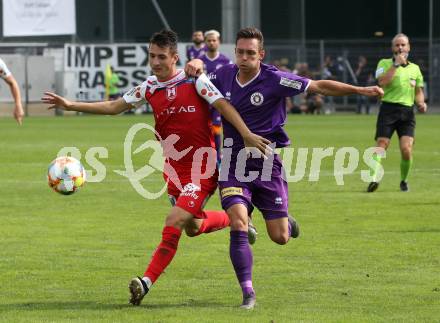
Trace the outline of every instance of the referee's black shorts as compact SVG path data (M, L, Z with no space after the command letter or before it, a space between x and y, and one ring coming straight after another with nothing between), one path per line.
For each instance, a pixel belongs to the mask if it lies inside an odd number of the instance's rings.
M396 130L399 137L406 136L414 137L415 127L416 124L414 111L413 107L404 106L399 104L394 103L382 102L379 113L376 126L376 130L375 141L379 137L391 138L394 132Z

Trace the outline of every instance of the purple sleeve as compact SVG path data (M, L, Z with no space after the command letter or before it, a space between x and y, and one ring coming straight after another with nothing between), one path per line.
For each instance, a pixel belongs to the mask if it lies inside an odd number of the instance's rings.
M303 77L297 75L292 73L286 72L278 71L273 74L275 75L274 80L274 87L279 95L286 97L293 96L297 95L306 91L310 83L310 79Z

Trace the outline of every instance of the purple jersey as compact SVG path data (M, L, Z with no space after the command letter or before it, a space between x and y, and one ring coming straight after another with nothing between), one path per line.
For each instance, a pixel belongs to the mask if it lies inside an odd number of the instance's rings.
M187 46L186 53L187 59L188 61L197 58L199 58L205 54L207 50L206 44L204 44L201 48L197 48L193 45L189 46Z
M287 135L283 129L286 117L286 97L295 96L305 91L310 83L310 80L288 72L283 72L271 65L261 64L261 68L258 74L251 80L245 84L240 84L237 79L238 67L235 65L227 65L217 70L211 78L211 80L229 102L235 107L250 130L254 133L264 137L271 141L276 143L276 147L284 147L289 145L290 141ZM223 118L224 138L233 138L233 151L237 152L244 147L242 138L235 128Z
M208 77L208 78L212 78L211 77L215 71L222 67L222 66L232 64L232 62L228 57L223 54L219 53L216 57L212 59L208 57L209 56L205 53L204 55L199 57L203 62L204 63L204 67L205 73Z
M211 79L213 76L215 71L222 67L222 66L232 64L232 61L226 56L220 53L213 59L209 58L206 53L202 56L198 58L203 61L204 65L205 74ZM211 107L211 116L212 124L217 126L221 126L222 122L221 118L221 114L215 109Z

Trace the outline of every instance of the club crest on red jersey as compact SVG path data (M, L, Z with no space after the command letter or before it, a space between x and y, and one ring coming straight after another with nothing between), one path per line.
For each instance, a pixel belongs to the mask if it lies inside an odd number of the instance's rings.
M177 94L177 89L174 85L173 87L167 87L166 89L167 99L170 101L174 100L176 98Z

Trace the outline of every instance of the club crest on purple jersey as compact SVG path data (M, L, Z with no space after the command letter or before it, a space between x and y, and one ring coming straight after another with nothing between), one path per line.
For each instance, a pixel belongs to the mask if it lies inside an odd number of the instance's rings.
M256 92L252 94L250 98L251 103L255 106L259 106L264 102L264 98L262 94L260 92Z

